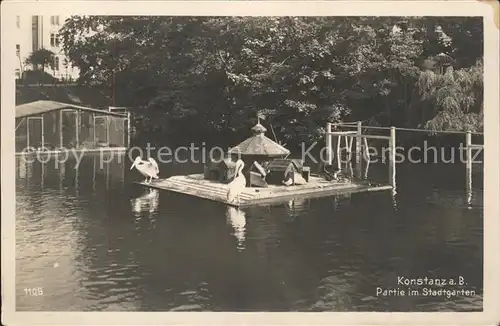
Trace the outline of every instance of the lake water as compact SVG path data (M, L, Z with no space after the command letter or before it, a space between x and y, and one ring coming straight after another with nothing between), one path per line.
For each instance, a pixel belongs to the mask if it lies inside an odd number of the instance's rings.
M145 190L131 181L142 179L125 159L100 166L98 155L86 155L76 171L74 160L56 168L54 161L46 163L27 163L17 157L16 186L16 306L21 311L450 311L482 311L483 265L483 197L482 166L474 166L473 192L467 194L465 186L465 168L463 164L399 165L397 171L397 194L394 198L389 191L297 200L269 206L230 209L222 204L171 193ZM466 289L475 291L475 296L379 296L376 289L409 288L398 284L398 277L464 278ZM171 164L160 167L162 177L203 171L200 165ZM385 178L387 167L374 165L369 171L369 179ZM27 296L24 289L43 287L43 296Z

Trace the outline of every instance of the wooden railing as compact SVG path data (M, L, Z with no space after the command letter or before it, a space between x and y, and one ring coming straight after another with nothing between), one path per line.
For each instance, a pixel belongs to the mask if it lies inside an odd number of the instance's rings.
M473 149L483 150L484 146L480 144L472 144L472 135L484 135L484 133L467 131L443 130L436 131L432 130L409 128L384 127L372 126L363 126L361 121L355 122L327 123L326 129L327 163L331 165L333 162L332 141L332 137L338 137L336 153L337 155L337 164L340 169L340 146L343 136L349 156L352 152L353 139L356 139L355 155L356 165L358 168L361 162L362 146L367 153L368 149L367 139L387 140L389 148L389 162L388 166L389 174L389 183L394 189L396 186L395 178L396 168L395 170L396 132L399 131L422 132L433 134L465 134L466 164L466 169L467 191L470 192L472 188L472 166L474 159L472 151ZM363 130L386 130L390 132L388 136L363 134ZM348 129L356 129L352 131L332 131L332 127ZM361 170L357 168L358 173Z

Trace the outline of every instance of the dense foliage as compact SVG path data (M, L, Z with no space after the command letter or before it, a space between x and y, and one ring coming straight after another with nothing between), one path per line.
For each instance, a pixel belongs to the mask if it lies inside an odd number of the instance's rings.
M52 68L54 64L55 56L54 52L44 48L39 49L33 52L26 58L25 63L28 65L32 65L34 69L35 68L39 66L41 69L42 73L44 72L46 67L48 67Z
M326 121L359 120L380 124L435 129L482 129L482 18L468 17L162 17L74 16L66 21L62 33L64 50L81 73L79 82L86 85L115 86L116 105L133 107L139 120L138 130L149 135L155 134L175 138L182 134L203 139L224 139L230 136L246 135L258 112L263 112L279 138L290 144L317 139L321 134Z

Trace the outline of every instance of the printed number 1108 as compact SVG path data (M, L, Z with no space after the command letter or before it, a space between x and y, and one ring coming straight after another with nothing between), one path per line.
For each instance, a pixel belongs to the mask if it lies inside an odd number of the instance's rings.
M31 296L43 296L43 288L39 287L34 287L36 288L25 288L24 291L26 295Z

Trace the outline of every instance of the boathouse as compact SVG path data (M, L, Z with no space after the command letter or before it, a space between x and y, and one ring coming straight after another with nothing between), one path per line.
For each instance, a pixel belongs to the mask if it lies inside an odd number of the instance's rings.
M126 112L114 112L71 104L45 100L41 100L16 106L15 116L16 122L15 132L16 144L16 153L35 151L56 151L64 149L74 149L87 150L108 148L114 150L124 150L129 146L130 114Z

